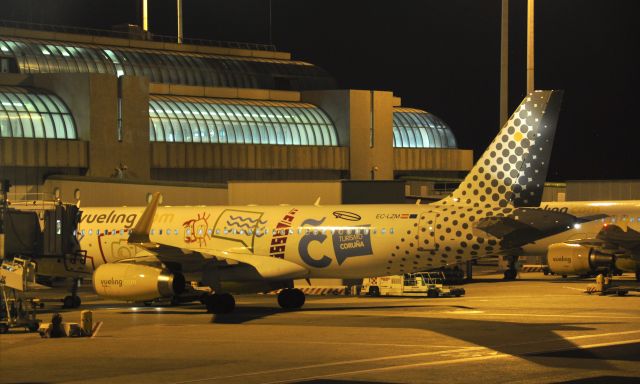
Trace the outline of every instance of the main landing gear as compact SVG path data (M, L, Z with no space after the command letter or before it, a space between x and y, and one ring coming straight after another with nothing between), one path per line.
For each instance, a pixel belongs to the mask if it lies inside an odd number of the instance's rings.
M305 301L305 294L301 290L294 288L284 288L278 295L278 304L284 309L296 309L300 308L304 305Z
M202 300L203 304L205 304L208 312L216 314L224 314L232 312L235 308L235 300L231 294L227 293L216 293L205 296Z
M516 263L518 258L518 256L507 256L508 267L504 272L504 280L511 281L516 279L517 275Z
M214 293L202 296L201 301L206 307L208 312L216 314L224 314L232 312L235 308L235 300L231 294L227 293ZM277 299L280 306L284 309L297 309L302 307L305 302L305 294L300 289L292 288L286 288L279 293Z

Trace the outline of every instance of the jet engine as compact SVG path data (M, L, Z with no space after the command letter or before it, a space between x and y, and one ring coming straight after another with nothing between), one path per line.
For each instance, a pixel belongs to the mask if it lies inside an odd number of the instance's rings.
M173 273L167 270L150 266L130 263L115 263L113 264L103 264L96 269L93 275L93 279L94 289L98 295L102 297L128 301L145 301L163 297L171 297L179 294L183 292L185 288L185 279L180 273Z
M615 260L615 255L604 253L596 248L582 245L569 243L556 243L549 246L547 256L547 261L550 271L556 274L565 275L580 275L589 274L601 270L610 269L614 266Z

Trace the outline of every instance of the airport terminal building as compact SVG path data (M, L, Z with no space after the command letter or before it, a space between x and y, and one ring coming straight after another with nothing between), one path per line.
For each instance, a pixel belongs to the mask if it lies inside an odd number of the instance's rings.
M116 204L142 204L143 200L128 201L129 194L159 188L178 192L167 202L180 205L191 201L221 205L232 201L226 184L230 181L261 181L252 188L264 190L264 182L273 181L273 185L302 180L308 181L302 189L323 188L340 180L361 181L389 181L408 176L457 179L472 167L473 151L458 149L453 131L443 120L426 111L402 105L400 96L385 90L340 89L331 75L317 65L293 59L290 53L281 52L269 45L202 42L179 44L105 31L57 32L54 27L44 31L42 26L6 25L0 28L0 179L9 179L18 193L54 193L68 201L90 194L104 196L94 203L107 203L118 194ZM114 188L104 190L105 183Z

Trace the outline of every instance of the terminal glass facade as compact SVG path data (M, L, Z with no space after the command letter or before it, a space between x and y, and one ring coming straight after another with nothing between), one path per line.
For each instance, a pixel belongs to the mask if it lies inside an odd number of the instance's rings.
M335 81L321 68L302 61L267 59L154 50L150 49L97 46L86 44L57 42L40 40L0 38L0 56L15 58L17 70L21 73L107 73L119 76L126 75L136 75L149 77L150 82L179 84L201 86L295 90L328 89L335 88Z
M57 96L38 90L24 88L0 86L0 137L58 139L77 139L77 132L72 115L65 104Z
M457 146L455 138L450 128L446 123L436 116L428 112L421 110L409 108L394 108L393 119L393 146L399 148L456 148Z
M305 103L205 98L151 95L149 109L150 121L150 141L249 144L296 145L336 146L338 142L335 127L325 112L313 105Z

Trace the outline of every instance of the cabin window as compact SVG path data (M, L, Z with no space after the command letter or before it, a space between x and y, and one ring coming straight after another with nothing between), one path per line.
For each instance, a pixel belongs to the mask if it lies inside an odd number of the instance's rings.
M188 237L191 233L191 230L190 229L186 229L186 234Z
M89 235L92 235L93 234L93 230L91 229L88 231Z
M294 230L290 228L289 227L288 234L290 235L294 234Z
M150 231L150 235L154 235L155 231L156 230L152 229Z
M377 228L373 228L372 231L375 236L377 233Z
M96 231L96 235L98 235L99 237L100 233L100 229L97 229Z
M390 234L394 234L394 228L390 228L389 231Z
M86 235L85 234L85 230L84 228L81 232L82 236Z
M630 222L634 222L634 217L630 217L629 220Z
M238 234L243 235L244 234L244 230L240 229L239 231L238 229Z
M159 229L158 233L160 234L158 235L162 235L163 231L162 229Z
M109 230L107 229L104 230L104 235L108 235L109 234Z
M166 231L166 235L170 235L171 233L171 229L167 229Z
M125 232L123 228L122 230L121 228L120 233L121 236L124 235Z
M381 228L380 233L382 235L384 235L386 232L386 228Z
M175 235L179 235L179 230L177 229L175 229L174 232Z

